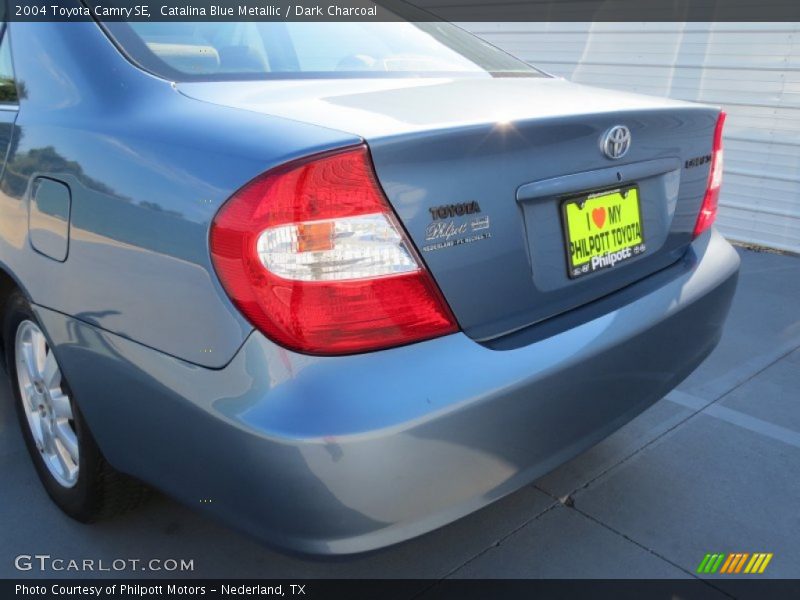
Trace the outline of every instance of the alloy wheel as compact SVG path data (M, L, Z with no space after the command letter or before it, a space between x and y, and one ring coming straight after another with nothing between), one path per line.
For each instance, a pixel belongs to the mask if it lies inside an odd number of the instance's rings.
M79 470L79 446L70 398L63 388L61 369L41 329L33 321L25 320L18 326L15 344L15 356L17 375L23 406L34 442L47 468L55 480L63 487L70 488L77 482Z

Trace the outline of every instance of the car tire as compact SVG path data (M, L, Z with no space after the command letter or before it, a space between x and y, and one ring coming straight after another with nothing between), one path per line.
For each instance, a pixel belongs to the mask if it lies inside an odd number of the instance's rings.
M15 399L17 413L24 440L39 477L48 494L64 513L78 521L88 523L133 509L149 497L149 488L138 481L115 470L103 457L93 437L54 355L49 342L25 297L15 291L6 302L3 324L3 338L7 370Z

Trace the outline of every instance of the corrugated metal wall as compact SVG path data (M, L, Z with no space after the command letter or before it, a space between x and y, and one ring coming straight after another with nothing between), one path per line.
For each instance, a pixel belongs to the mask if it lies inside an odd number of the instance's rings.
M580 83L720 105L728 112L725 135L725 174L718 227L730 238L800 253L800 23L472 23L463 25L493 43L554 74Z

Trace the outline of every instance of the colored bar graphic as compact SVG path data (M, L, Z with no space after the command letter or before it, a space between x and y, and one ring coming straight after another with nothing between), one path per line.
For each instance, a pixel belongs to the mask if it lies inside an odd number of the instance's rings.
M716 573L720 566L725 556L724 554L719 554L710 572L711 573Z
M729 554L722 567L720 573L727 573L735 563L738 555L734 554Z
M710 554L706 554L701 562L697 568L697 573L704 573L707 571L705 570L710 560L712 555Z
M741 559L738 563L734 572L739 573L742 569L749 555L748 553L744 553Z
M764 572L764 571L771 560L773 556L773 553L768 553L765 558L758 572L759 574Z
M706 554L697 568L697 573L706 574L714 574L718 572L721 574L762 574L765 570L775 554L771 553L713 553Z
M744 573L748 574L752 572L753 572L753 568L755 564L759 558L760 554L755 552L752 556L752 557L744 571Z
M716 573L726 555L722 553L708 553L703 559L697 569L697 573Z

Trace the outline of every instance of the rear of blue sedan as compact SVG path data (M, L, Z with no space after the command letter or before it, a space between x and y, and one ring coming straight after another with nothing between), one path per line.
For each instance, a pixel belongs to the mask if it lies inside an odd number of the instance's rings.
M310 553L347 554L383 547L435 529L518 489L604 438L669 392L706 358L720 336L736 285L739 262L734 249L712 228L721 184L723 114L716 108L579 86L549 76L450 25L398 23L13 23L0 42L15 93L5 108L8 154L0 186L0 284L5 304L4 345L27 445L46 490L65 512L85 522L129 507L143 495L144 482L275 545Z

